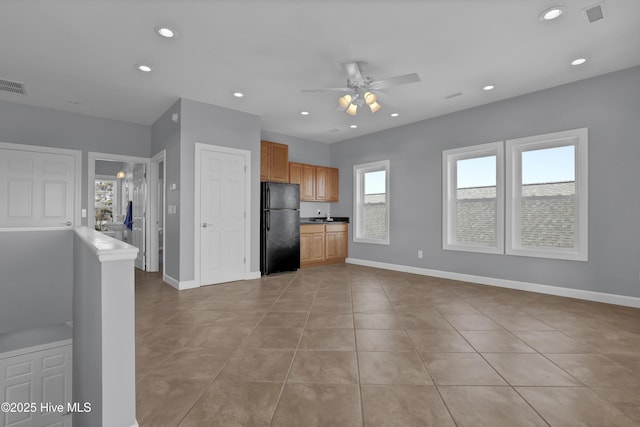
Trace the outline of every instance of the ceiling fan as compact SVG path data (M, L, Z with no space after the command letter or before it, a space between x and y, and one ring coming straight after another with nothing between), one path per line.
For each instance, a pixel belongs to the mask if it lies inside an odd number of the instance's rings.
M408 74L379 80L374 80L370 77L363 77L361 69L367 63L363 62L347 62L342 64L348 75L347 84L345 88L333 88L311 89L302 90L302 92L319 92L326 91L349 92L339 98L339 104L342 109L349 114L355 116L359 108L366 104L370 109L373 114L382 107L377 101L375 91L401 85L419 82L420 80L419 76L415 73Z

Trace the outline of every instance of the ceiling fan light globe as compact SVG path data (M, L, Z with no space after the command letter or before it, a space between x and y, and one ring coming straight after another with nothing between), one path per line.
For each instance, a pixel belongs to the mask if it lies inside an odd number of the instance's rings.
M356 104L350 104L346 110L347 113L353 116L355 116L357 113L357 108L358 108Z
M376 102L377 99L375 94L371 92L367 92L364 94L364 98L367 105L370 105Z
M375 101L370 104L369 105L370 108L372 113L374 113L381 109L382 108L381 104L375 102Z
M351 95L347 94L339 98L339 105L343 108L345 109L349 107L350 104L352 99Z

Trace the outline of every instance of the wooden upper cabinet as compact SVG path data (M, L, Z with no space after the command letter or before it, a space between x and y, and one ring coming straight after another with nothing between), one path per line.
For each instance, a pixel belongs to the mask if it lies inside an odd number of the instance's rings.
M261 181L285 182L289 182L288 146L284 144L281 144L268 141L261 141Z
M304 165L300 163L290 162L289 163L289 183L296 184L302 184L302 179L303 167Z
M304 164L302 170L302 181L300 185L300 197L301 201L316 201L316 184L315 186L316 178L316 167L311 165Z
M300 184L300 201L316 201L337 202L339 199L339 170L334 168L291 162L289 164L289 183Z
M327 201L333 202L337 202L339 199L339 169L335 168L328 168L327 185Z
M328 191L327 182L328 172L328 168L324 167L316 166L316 200L321 201L328 201Z
M265 141L261 141L260 162L261 160L260 167L260 181L268 181L270 176L271 149L270 143Z

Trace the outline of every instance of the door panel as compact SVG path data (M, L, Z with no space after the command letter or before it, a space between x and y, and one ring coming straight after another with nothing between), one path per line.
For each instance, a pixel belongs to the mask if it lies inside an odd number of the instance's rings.
M245 263L245 182L246 177L245 166L245 157L241 155L202 149L200 159L200 251L200 284L213 284L244 279Z
M72 226L74 218L75 159L73 155L30 151L25 151L16 149L0 148L0 205L5 205L7 209L0 209L0 227L53 227Z
M135 164L133 171L132 215L133 219L132 230L132 239L131 244L139 249L135 263L135 267L145 271L146 261L145 257L146 253L145 235L146 225L146 164Z

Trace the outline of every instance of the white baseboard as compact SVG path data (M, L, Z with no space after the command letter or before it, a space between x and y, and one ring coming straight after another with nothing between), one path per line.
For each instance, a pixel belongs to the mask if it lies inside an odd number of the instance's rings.
M194 280L184 281L181 282L170 276L166 274L163 274L163 281L164 281L176 289L181 290L190 289L200 287L196 285Z
M247 273L245 280L249 280L262 278L261 277L261 272L259 271L255 271Z
M534 283L487 277L444 271L428 269L359 259L347 258L346 262L351 264L371 267L416 274L469 282L480 284L552 295L574 298L591 301L631 307L640 308L640 298L585 290L546 285Z

